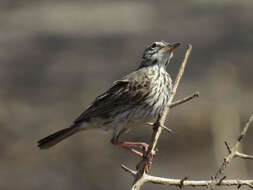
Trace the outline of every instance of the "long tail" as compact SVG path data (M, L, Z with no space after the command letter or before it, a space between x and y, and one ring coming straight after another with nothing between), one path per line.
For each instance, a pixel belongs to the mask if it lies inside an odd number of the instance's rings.
M77 126L71 126L71 127L63 129L44 138L38 141L38 147L41 149L48 149L57 144L68 137L73 135L74 134L79 131Z

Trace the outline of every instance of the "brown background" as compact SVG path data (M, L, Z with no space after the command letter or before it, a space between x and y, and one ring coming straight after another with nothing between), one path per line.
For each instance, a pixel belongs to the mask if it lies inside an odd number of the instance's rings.
M252 49L253 45L253 2L249 0L232 1L226 0L152 1L148 0L132 1L102 1L18 0L0 0L0 173L0 189L38 190L129 189L133 179L120 168L121 162L133 168L138 161L136 157L124 150L109 144L111 135L104 135L96 131L88 131L72 138L47 151L40 151L36 146L37 140L57 130L68 126L89 104L97 95L109 87L113 81L136 69L139 63L144 47L153 41L162 40L172 42L193 43L193 51L176 98L183 97L195 91L200 91L201 98L174 109L169 116L167 126L173 130L173 135L162 134L159 144L159 152L153 163L152 174L159 176L176 177L181 178L188 175L191 179L209 179L215 172L226 152L224 144L224 139L233 144L240 129L253 109L253 90L252 86L253 58ZM253 162L236 159L226 173L229 178L253 178ZM149 141L152 132L151 128L141 127L124 136L124 139ZM172 63L167 68L174 78L185 51L182 46L176 52ZM250 129L243 145L244 152L253 154L253 129ZM143 189L176 189L178 188L148 184Z

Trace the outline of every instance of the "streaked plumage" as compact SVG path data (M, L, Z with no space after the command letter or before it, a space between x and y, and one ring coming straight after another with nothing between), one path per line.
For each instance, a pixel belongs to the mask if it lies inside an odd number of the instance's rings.
M157 117L163 110L168 103L169 97L171 92L172 84L170 76L166 70L166 64L168 64L173 55L173 51L179 44L172 44L162 41L160 42L154 42L145 49L143 55L143 59L138 69L119 80L114 82L113 86L105 92L96 98L94 102L73 122L72 126L55 133L43 139L38 142L40 148L49 148L67 137L72 135L80 131L95 128L102 128L106 130L112 129L114 130L112 139L112 143L117 144L120 135L125 132L134 127L140 126L157 118Z

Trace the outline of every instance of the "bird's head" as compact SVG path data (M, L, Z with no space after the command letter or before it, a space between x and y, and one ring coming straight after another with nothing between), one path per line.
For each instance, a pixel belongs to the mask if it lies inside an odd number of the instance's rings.
M167 42L163 41L158 41L160 42L154 42L146 47L143 53L142 59L143 59L141 63L139 68L150 66L157 64L161 66L164 66L168 64L173 56L173 52L175 48L176 48L181 44L179 43L173 43L171 44Z

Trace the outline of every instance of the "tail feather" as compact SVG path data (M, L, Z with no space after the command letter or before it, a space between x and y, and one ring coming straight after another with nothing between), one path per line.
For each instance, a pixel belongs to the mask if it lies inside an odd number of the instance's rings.
M50 148L63 140L70 136L74 134L78 131L76 127L68 127L70 128L66 128L61 130L46 137L38 141L38 147L41 149L46 149Z

